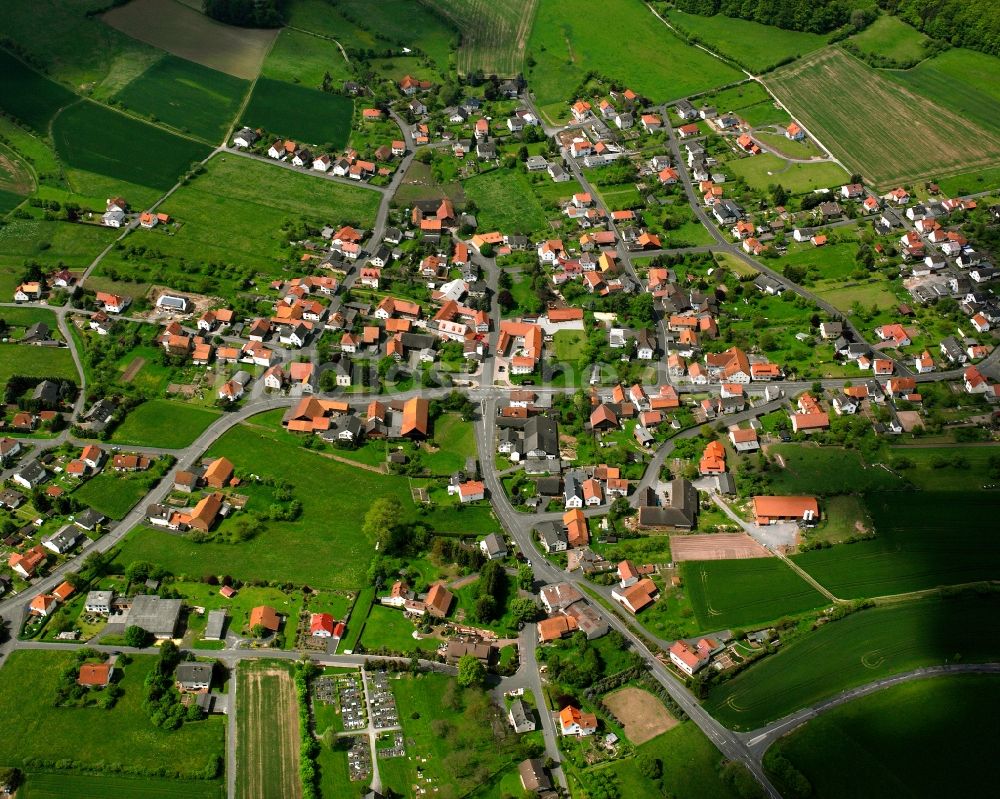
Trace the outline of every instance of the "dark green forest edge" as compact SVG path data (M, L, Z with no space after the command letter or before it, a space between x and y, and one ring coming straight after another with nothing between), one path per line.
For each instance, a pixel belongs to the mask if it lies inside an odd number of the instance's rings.
M206 15L218 21L237 26L255 28L273 28L282 27L286 20L287 0L204 0L203 10Z

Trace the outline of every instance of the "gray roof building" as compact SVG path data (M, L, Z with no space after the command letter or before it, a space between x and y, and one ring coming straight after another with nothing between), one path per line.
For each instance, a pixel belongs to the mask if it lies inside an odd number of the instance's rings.
M175 680L183 690L206 690L210 687L213 675L214 663L195 662L187 661L177 665L175 672Z
M538 792L551 790L552 786L551 780L545 771L544 763L541 759L535 758L526 760L520 763L519 768L519 774L524 790L529 791Z
M227 619L227 612L223 609L209 611L204 636L204 640L220 640L223 638Z
M133 598L132 605L126 616L126 626L139 626L159 639L174 638L178 625L183 602L179 599L164 599L154 595L138 595Z

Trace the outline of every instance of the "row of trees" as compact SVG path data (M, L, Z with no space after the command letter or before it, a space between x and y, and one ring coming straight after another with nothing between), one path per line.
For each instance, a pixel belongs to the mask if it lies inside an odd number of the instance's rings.
M203 10L206 15L219 21L236 26L256 28L276 28L284 25L287 0L204 0Z

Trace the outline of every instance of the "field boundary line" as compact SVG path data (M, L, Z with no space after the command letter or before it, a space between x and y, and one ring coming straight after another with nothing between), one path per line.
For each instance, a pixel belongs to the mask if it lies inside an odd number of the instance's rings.
M915 591L876 596L871 599L876 606L888 606L940 595L941 590L955 590L959 591L980 586L987 587L997 585L999 581L986 579L963 583L936 586L931 588L921 589Z
M346 62L350 65L351 61L347 54L345 49L338 39L330 36L294 26L289 25L284 28L298 32L321 39L333 42L338 47ZM268 51L265 55L265 60L270 51L270 47ZM276 36L275 41L278 40Z
M269 56L280 34L279 35L274 37L265 52L261 61L261 66L258 70L257 74L251 82L240 106L237 110L225 134L220 146L224 148L232 135L240 118L243 116L262 73L263 64Z
M784 554L774 549L770 550L780 559L784 561L788 566L829 600L835 603L840 603L845 601L837 597L820 583L810 574L796 564Z

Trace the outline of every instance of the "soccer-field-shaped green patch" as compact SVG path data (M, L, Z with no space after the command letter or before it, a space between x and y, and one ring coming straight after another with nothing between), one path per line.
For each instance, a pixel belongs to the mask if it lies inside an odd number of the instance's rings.
M166 56L129 84L115 96L124 106L142 114L152 116L172 127L214 143L221 141L234 117L249 86L249 82L210 68L173 56Z

